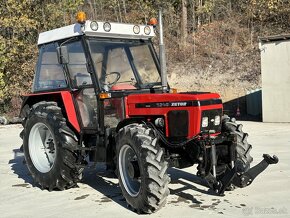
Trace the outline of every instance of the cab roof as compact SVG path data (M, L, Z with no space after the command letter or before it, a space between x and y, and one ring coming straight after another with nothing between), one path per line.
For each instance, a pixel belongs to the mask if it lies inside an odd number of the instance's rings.
M99 22L87 20L83 25L78 23L71 25L40 33L38 40L38 45L45 44L51 42L65 39L78 36L84 35L96 37L114 38L131 39L147 39L151 38L155 36L153 26L147 25L139 25L119 23Z

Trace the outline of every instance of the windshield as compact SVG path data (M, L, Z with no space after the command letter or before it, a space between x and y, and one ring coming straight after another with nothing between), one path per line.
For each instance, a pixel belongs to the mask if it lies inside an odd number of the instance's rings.
M156 65L156 61L153 56L153 51L152 46L149 42L131 41L117 42L106 40L89 39L88 42L90 48L91 54L100 83L102 89L107 91L112 90L116 90L150 88L154 86L161 86L161 79Z

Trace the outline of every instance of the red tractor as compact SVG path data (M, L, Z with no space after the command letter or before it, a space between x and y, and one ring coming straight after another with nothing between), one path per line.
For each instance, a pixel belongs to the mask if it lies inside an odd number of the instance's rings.
M155 35L154 25L135 25L84 20L84 16L78 16L78 23L49 31L40 34L38 39L39 55L31 94L25 95L21 112L24 130L21 134L26 164L33 178L42 188L52 190L56 189L63 190L74 186L80 181L84 169L89 162L106 162L108 169L115 170L123 194L128 204L139 213L152 213L164 205L169 192L168 185L171 179L167 173L168 167L182 168L197 165L198 175L205 179L211 189L218 194L223 194L225 190L235 187L244 187L250 184L256 176L270 164L278 162L278 158L265 155L261 163L250 169L252 159L250 152L252 147L247 141L247 134L242 131L242 126L223 114L223 105L219 95L215 93L189 92L177 93L168 86L166 79L166 70L164 48L162 37L162 21L159 15L160 53L158 57L150 39Z

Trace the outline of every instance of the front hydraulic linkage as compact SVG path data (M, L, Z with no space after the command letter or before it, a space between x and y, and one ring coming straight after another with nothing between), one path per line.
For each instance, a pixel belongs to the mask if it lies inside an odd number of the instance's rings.
M227 171L222 179L213 184L213 188L217 194L222 195L223 195L226 189L231 183L235 186L242 188L247 186L251 184L256 177L261 173L271 164L277 164L279 160L277 156L274 155L272 158L269 154L264 154L263 156L263 160L258 164L251 168L247 171L243 173L241 173L238 171L236 166L235 166L230 170Z
M235 135L229 135L230 139L233 143L230 145L229 150L230 163L231 169L227 168L225 172L223 177L220 179L217 178L216 168L217 166L216 145L217 141L210 137L209 132L208 135L207 140L202 143L204 150L204 156L208 155L210 156L209 160L211 161L204 160L204 164L200 164L198 168L199 170L198 174L207 180L209 187L214 190L216 194L223 195L225 190L231 186L231 184L237 187L242 188L251 184L256 177L261 173L271 164L277 164L279 160L277 156L272 157L268 154L263 154L263 159L260 163L244 172L240 171L236 163L236 153L237 139ZM208 171L211 169L211 172ZM210 150L210 152L206 152Z
M262 172L271 164L277 164L279 160L277 156L275 154L272 158L269 154L263 154L263 158L264 158L261 162L244 173L239 175L239 174L237 174L238 176L233 179L233 183L234 185L239 187L242 188L251 184L256 177Z
M243 188L251 184L255 178L267 168L270 164L274 164L278 163L279 159L275 154L272 158L269 154L264 154L263 157L264 159L259 163L255 166L251 168L247 171L243 173L240 173L235 165L231 170L227 170L223 178L219 181L216 180L212 187L217 194L222 195L223 195L225 191L230 184L234 184L233 185L238 187Z

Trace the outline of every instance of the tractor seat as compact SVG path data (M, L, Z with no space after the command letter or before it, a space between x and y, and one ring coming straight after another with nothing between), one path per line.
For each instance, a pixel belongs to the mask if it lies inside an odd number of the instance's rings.
M113 85L111 88L111 90L115 91L122 90L136 90L136 87L130 84L116 84L118 85Z
M93 84L92 83L91 78L89 74L77 73L78 74L74 75L74 82L76 86L87 85Z

